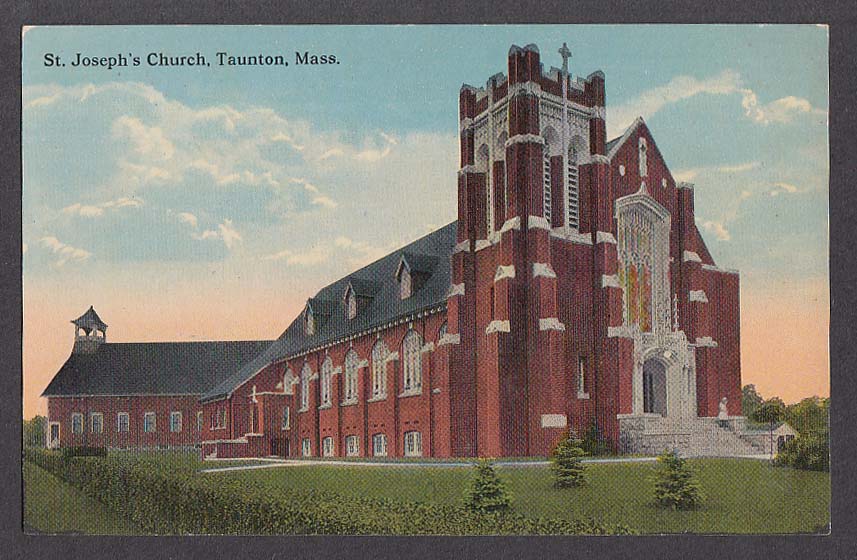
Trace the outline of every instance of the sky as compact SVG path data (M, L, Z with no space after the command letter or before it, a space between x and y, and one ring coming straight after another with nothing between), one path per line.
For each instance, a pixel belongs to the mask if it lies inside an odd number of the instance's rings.
M566 41L572 52L571 73L584 77L599 69L606 74L607 135L617 137L639 115L645 119L676 180L694 182L697 224L718 265L741 271L742 382L755 384L764 397L778 395L788 402L829 393L828 171L828 28L808 25L725 26L248 26L40 27L24 29L22 60L24 418L47 410L39 395L72 350L72 321L92 304L108 325L109 342L276 338L322 286L456 218L458 93L463 82L482 87L490 76L505 71L509 45L538 44L545 68L562 65L557 49ZM289 66L219 67L217 53L283 55ZM182 67L148 66L149 53L194 56L199 51L212 66ZM126 57L129 67L71 66L78 53L83 57ZM295 52L335 55L339 64L295 65ZM45 66L46 54L58 55L65 66Z

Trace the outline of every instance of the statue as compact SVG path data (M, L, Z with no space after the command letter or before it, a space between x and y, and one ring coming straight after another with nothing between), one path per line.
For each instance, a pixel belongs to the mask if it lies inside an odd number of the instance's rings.
M727 419L728 417L727 405L728 401L727 397L723 397L720 401L719 406L718 419Z

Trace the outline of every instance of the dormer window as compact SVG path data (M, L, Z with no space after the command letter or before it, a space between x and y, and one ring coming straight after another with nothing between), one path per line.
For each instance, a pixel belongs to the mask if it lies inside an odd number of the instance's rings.
M313 315L312 310L309 306L307 306L304 313L304 326L305 334L309 336L313 335L315 332L315 324Z
M402 300L409 298L412 294L412 280L410 272L407 269L403 269L400 275L400 296Z
M358 309L358 304L356 295L353 289L348 289L346 297L346 303L348 318L353 319L356 317Z

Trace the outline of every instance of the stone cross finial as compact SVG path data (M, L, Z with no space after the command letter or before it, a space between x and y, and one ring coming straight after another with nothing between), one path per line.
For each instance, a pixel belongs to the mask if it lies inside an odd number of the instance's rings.
M562 70L564 74L568 75L568 61L572 54L565 41L562 46L558 51L563 59Z

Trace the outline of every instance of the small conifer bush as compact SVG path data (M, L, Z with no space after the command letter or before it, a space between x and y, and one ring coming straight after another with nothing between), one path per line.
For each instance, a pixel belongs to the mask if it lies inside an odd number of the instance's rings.
M508 511L511 506L511 498L506 486L497 475L490 460L482 459L475 466L475 475L465 495L465 507L472 511L483 513L490 513Z
M586 484L586 465L580 461L587 454L582 447L582 441L576 438L570 431L557 445L551 454L551 467L554 477L554 485L558 488L577 487Z
M673 451L666 450L657 458L658 464L655 479L655 498L658 505L665 508L681 510L693 509L701 503L702 497L699 485L696 480L693 473L686 463L685 459L681 458Z

